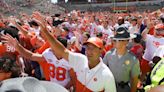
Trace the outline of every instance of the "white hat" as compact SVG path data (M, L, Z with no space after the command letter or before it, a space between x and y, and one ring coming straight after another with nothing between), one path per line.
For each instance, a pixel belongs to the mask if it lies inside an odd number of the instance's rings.
M31 77L21 77L19 78L15 78L9 79L2 81L2 84L0 88L0 92L9 92L7 91L14 92L12 91L17 92L69 92L66 89L58 84L47 81L39 81L38 79Z
M74 36L70 38L71 39L67 41L70 42L72 44L76 41L76 37Z

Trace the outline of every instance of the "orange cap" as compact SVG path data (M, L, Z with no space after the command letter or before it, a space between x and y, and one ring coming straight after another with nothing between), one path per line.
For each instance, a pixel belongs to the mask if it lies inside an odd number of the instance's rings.
M164 29L164 25L162 24L157 24L155 27L155 29L158 29L156 30L160 29Z
M100 38L96 37L92 37L88 39L87 42L83 43L86 44L91 43L92 44L99 48L102 48L103 46L103 42Z

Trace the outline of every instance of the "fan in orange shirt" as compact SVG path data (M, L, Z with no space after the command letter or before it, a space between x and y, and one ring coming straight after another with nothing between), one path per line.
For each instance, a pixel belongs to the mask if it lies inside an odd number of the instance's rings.
M1 42L2 38L1 40L1 35L9 33L7 34L9 34L13 37L18 38L17 30L10 28L1 28L0 31L0 57L5 54L8 53L8 54L12 54L15 55L13 54L17 55L18 55L18 54L15 49L15 48L9 45L10 44L3 44L5 43Z
M2 44L4 43L0 42L0 57L7 53L9 54L13 54L18 55L18 54L15 49L15 48L7 44Z

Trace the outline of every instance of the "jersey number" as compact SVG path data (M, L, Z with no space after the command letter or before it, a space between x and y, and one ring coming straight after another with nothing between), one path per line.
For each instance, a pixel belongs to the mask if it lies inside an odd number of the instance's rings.
M52 64L49 64L49 73L52 78L55 78L59 81L63 81L66 77L66 69L65 69L61 67L56 67Z
M11 46L7 45L6 47L6 51L9 52L15 52L15 48Z

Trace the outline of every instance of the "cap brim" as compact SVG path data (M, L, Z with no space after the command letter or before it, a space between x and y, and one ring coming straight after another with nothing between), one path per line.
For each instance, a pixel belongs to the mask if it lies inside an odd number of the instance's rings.
M112 39L115 40L128 40L136 38L136 35L132 34L131 33L129 38L116 38L113 36L109 37Z
M83 44L85 45L89 44L89 43L94 45L95 46L99 48L102 48L96 44L89 41L88 41Z

